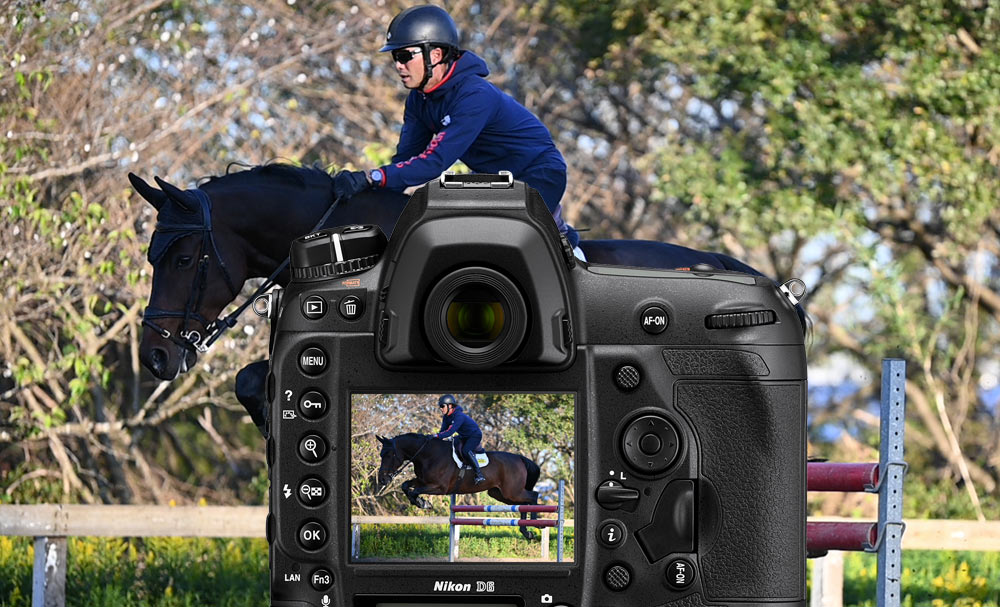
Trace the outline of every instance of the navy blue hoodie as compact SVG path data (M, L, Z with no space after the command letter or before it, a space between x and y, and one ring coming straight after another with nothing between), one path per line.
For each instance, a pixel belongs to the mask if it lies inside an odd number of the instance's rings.
M489 71L484 61L470 51L463 51L442 82L425 92L411 90L405 104L404 122L392 164L381 167L385 175L382 186L398 191L436 178L459 159L475 172L492 173L507 169L517 179L538 190L559 226L574 246L580 237L562 221L560 202L566 186L566 165L548 130L537 117L511 97L486 80Z
M476 422L463 412L462 407L458 406L453 414L449 416L444 416L441 427L441 429L437 435L440 438L446 438L456 433L463 440L472 437L482 438L482 433Z

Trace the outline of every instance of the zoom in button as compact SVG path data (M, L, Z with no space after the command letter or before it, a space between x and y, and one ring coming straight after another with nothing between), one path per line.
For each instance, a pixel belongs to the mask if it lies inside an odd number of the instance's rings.
M326 456L328 449L326 442L323 438L315 434L309 434L301 439L298 449L299 453L303 460L309 463L316 463L322 460Z

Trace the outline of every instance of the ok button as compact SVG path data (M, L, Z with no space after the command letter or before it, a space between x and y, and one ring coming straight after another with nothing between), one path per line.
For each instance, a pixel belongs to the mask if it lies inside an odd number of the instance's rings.
M299 543L307 550L318 550L324 545L327 539L327 531L321 523L311 521L304 524L300 529L298 535Z
M328 357L324 350L316 346L311 346L304 349L299 356L299 366L303 373L314 376L322 373L327 368L329 361Z

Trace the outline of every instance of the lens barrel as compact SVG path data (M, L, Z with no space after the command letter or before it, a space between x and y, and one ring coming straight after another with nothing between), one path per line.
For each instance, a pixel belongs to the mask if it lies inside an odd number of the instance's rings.
M519 349L526 335L527 323L527 310L525 301L518 288L509 278L494 270L482 267L466 267L454 271L442 278L429 292L424 311L424 327L430 346L443 360L460 368L483 369L495 366L507 360Z

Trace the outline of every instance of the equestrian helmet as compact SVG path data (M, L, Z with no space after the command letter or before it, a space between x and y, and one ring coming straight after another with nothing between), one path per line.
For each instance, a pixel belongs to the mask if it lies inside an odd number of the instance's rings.
M439 398L438 405L439 408L443 408L448 405L456 405L457 402L454 396L450 394L445 394Z
M455 22L444 9L433 5L422 5L406 9L393 18L386 33L386 42L379 52L384 52L412 46L419 46L429 53L429 46L437 46L453 49L459 48L459 33Z

